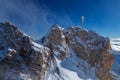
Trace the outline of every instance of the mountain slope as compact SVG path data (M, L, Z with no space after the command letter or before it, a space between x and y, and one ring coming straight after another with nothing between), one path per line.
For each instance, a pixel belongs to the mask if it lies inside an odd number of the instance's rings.
M96 71L95 67L90 67L90 65L85 61L77 57L77 56L73 51L71 48L70 53L71 54L67 55L67 56L63 61L59 60L56 58L56 62L55 64L53 63L51 61L51 65L49 70L49 74L47 74L47 78L46 76L45 80L75 80L73 79L78 80L98 80L98 79L95 75L95 69ZM59 70L59 72L57 71L56 67L57 66ZM55 66L53 65L57 65ZM71 55L73 56L70 56ZM52 67L53 66L55 67Z

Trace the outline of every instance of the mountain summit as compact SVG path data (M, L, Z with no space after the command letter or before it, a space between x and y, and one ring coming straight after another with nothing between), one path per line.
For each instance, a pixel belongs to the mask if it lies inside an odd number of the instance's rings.
M47 35L42 38L41 42L37 43L30 37L23 33L19 31L17 27L13 25L8 22L4 23L0 23L0 80L89 80L113 80L113 76L110 72L114 59L109 39L101 36L96 33L96 32L77 27L73 27L73 26L68 29L61 28L59 25L55 25L49 30Z
M114 59L113 60L113 55L112 50L110 44L110 40L107 38L101 36L96 33L97 32L87 30L82 28L74 27L73 26L68 29L64 29L57 25L54 25L52 29L50 30L45 39L44 44L50 46L48 45L52 43L52 47L54 50L55 56L56 54L57 59L61 60L61 63L60 63L63 67L68 68L69 64L74 65L70 67L76 68L76 70L71 68L68 70L72 70L76 72L81 79L83 77L83 79L91 79L96 80L95 76L96 77L101 80L112 80L112 76L110 72L109 72L112 66ZM86 77L81 76L81 68L82 68L86 71L84 72L86 76L84 76ZM79 60L80 59L81 59L87 63L89 64L87 65L84 64L86 63L81 63ZM92 75L87 71L89 71L94 68ZM76 59L75 57L76 55ZM76 60L77 58L78 60Z

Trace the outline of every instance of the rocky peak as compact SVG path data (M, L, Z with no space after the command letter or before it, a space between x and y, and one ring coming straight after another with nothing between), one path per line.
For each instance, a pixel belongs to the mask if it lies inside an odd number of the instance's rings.
M49 43L52 43L54 48L53 48L55 52L57 50L59 54L56 54L62 56L62 61L65 58L68 53L70 47L74 52L75 52L78 57L86 61L92 66L96 68L97 69L96 72L96 76L101 80L112 80L112 76L109 71L110 71L111 68L113 63L113 56L111 52L111 48L109 39L101 36L96 33L97 32L87 30L82 28L77 27L73 27L73 26L66 30L61 28L58 25L54 27L49 31L49 33L46 37L46 44L49 45ZM62 49L59 48L61 45Z
M53 25L52 29L50 30L47 36L48 39L47 42L49 41L51 43L56 42L54 43L62 44L63 41L65 37L64 36L64 29L57 25ZM50 36L53 35L55 36ZM59 42L59 40L60 40L60 41Z
M54 25L47 35L45 41L46 46L50 48L50 45L53 45L51 46L55 50L59 52L56 52L56 54L57 56L62 56L58 58L63 59L66 56L66 53L67 53L67 47L66 47L67 44L66 44L66 42L65 42L66 40L65 40L65 35L64 34L65 34L65 30L59 26L57 25ZM59 53L60 52L60 53Z

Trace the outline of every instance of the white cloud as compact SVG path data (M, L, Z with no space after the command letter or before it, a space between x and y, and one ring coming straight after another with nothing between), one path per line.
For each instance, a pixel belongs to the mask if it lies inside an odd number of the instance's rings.
M58 22L63 24L66 23L66 20L68 24L72 22L68 16L67 15L60 19L59 18L61 17L59 17L51 10L44 4L43 5L38 7L39 6L36 6L33 2L29 0L30 1L26 0L0 0L0 21L8 21L12 22L12 23L17 25L22 31L36 39L40 38L40 36L45 35L54 22L54 18L55 19L60 21ZM48 16L51 16L51 20L53 20L53 22L51 22L48 20Z

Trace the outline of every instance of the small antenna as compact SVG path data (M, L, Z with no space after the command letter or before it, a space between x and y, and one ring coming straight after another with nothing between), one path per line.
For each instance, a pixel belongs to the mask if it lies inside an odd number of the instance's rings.
M84 28L84 16L82 16L82 28Z

